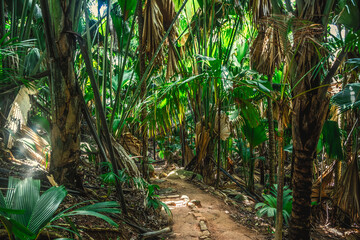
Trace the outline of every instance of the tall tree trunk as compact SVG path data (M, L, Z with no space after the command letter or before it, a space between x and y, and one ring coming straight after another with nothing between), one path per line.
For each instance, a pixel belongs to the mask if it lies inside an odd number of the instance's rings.
M260 160L259 164L260 174L260 184L263 186L265 186L265 165L264 160ZM265 144L264 142L263 145L262 143L260 147L260 151L259 155L261 156L264 156L266 150L264 149L266 145Z
M180 131L181 150L182 154L182 164L181 162L182 167L185 167L186 157L186 132L185 128L186 124L185 116L184 115L182 122L181 122L179 131Z
M304 94L294 100L294 110L295 114L292 119L293 151L295 161L294 167L293 184L293 205L291 219L290 231L289 233L290 239L298 240L303 239L310 239L310 220L311 202L312 176L313 160L316 152L316 148L322 128L326 118L329 101L328 99L319 99L318 95L308 94Z
M218 142L217 147L218 145L217 152L217 171L216 188L218 188L219 187L220 177L221 158L221 123L221 101L219 95L218 98L219 101L218 106L218 122L214 124L218 124L218 138L217 140Z
M293 148L294 160L295 158L293 181L293 205L289 233L290 239L299 240L304 239L310 239L310 222L311 202L312 174L313 162L319 137L328 112L329 104L329 98L326 96L328 87L346 53L343 49L323 79L324 72L315 70L321 61L324 50L318 48L314 42L320 43L324 41L327 27L328 15L334 5L327 5L326 1L315 0L305 4L297 4L296 14L300 20L294 22L294 45L296 49L293 63L290 67L291 82L293 98L292 103L293 108L292 125Z
M0 5L0 40L4 35L5 37L5 9L4 0L1 0Z
M147 125L145 122L147 114L147 108L144 104L142 111L141 112L141 123L142 123L140 132L142 140L142 148L141 152L142 156L142 170L143 176L147 181L149 177L148 170L148 157L147 153L148 149L148 136L147 132L148 130ZM139 4L137 11L139 24L138 28L139 30L139 62L140 74L139 79L142 79L145 72L146 67L144 51L143 40L142 36L143 32L144 24L144 20L142 10L142 4ZM147 80L145 79L142 84L141 87L140 97L141 101L145 102L146 94L146 90Z
M51 95L52 119L51 142L52 148L50 164L50 171L54 176L55 180L60 184L81 187L81 182L77 177L76 169L80 155L80 122L81 124L80 98L77 90L74 69L74 62L73 62L75 47L76 47L74 38L66 32L77 31L73 27L78 25L81 9L82 1L74 1L70 4L65 0L52 1L51 12L50 11L47 0L40 0L43 17L47 49L47 53L49 57L51 76Z
M250 158L249 162L250 166L249 167L249 173L248 186L248 190L253 193L254 191L254 174L255 162L255 158L253 152L253 147L251 143L250 145Z
M269 134L269 150L268 154L269 164L269 181L271 187L274 183L275 176L275 172L276 148L275 137L274 122L272 101L271 97L267 97L268 108L267 111ZM272 83L272 75L268 75L268 79L271 85Z
M284 162L285 158L284 149L284 127L282 121L282 114L280 114L279 121L279 128L278 126L280 138L279 139L279 145L280 157L278 165L278 177L277 198L277 206L276 219L276 223L275 240L282 240L283 218L282 212L283 208L283 198L284 176Z

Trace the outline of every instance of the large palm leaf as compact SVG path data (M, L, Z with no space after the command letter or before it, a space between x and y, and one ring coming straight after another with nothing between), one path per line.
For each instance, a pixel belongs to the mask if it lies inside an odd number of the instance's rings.
M73 209L76 205L54 216L55 213L67 194L66 190L63 186L59 187L52 187L40 196L40 180L36 180L29 178L21 181L10 176L8 184L8 190L5 198L0 190L0 220L8 232L11 239L15 238L23 240L34 239L38 236L40 232L52 222L60 218L78 215L88 215L98 217L115 226L119 226L115 222L101 213L120 213L119 206L116 202L104 202Z
M10 177L8 184L8 189L5 199L0 191L0 207L5 208L19 210L24 210L23 214L0 212L2 222L10 227L8 231L10 230L9 234L14 234L19 239L33 239L33 236L38 234L43 227L48 224L53 215L65 197L67 193L64 187L55 187L51 188L40 197L40 180L35 180L30 178L20 181L17 179Z
M351 109L359 108L360 106L360 83L351 83L347 85L346 85L344 89L340 92L336 94L332 97L332 102L339 106L340 110L344 112Z

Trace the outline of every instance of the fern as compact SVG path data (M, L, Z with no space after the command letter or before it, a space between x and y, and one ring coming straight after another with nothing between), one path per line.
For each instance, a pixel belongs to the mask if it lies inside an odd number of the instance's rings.
M271 194L263 195L265 201L261 203L257 203L255 206L255 209L261 208L257 211L257 215L260 217L264 216L266 213L267 217L273 217L275 221L276 220L277 206L277 184L273 184L275 185L271 188ZM293 198L291 194L293 192L286 186L284 186L283 199L283 208L282 212L285 223L288 224L288 221L290 218L291 213L292 209L292 200Z

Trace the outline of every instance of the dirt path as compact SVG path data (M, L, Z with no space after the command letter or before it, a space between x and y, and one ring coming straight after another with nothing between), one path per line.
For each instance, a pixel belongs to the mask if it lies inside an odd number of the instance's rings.
M260 239L264 239L264 237L257 233L248 229L233 221L231 217L229 216L233 210L222 201L193 185L181 179L166 179L164 182L158 183L162 190L161 195L162 201L166 203L172 211L174 224L173 229L175 239L190 240L201 239L212 240L239 240Z

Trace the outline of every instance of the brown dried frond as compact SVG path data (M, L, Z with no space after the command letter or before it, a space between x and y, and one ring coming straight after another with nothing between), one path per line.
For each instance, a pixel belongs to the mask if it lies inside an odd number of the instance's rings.
M173 77L174 73L179 72L179 67L178 58L173 43L178 37L178 35L177 22L172 28L168 37L169 46L168 49L168 56L167 69L166 78L169 79L172 75ZM165 31L167 31L176 15L175 6L172 0L156 0L156 1L163 16L163 26Z
M270 0L251 0L249 3L250 9L252 12L253 22L257 24L259 20L263 18L264 17L269 17L271 14L272 5Z
M155 1L147 1L145 8L144 17L144 27L142 37L142 46L144 47L143 51L145 52L148 59L152 58L162 39L164 31L163 24L163 16L158 6ZM163 59L163 54L161 50L156 57L156 63L161 63Z
M302 20L303 19L298 19L293 22L294 30L294 48L296 49L295 56L296 68L296 72L297 76L293 77L295 81L299 81L301 78L302 84L297 84L297 82L293 82L293 85L297 85L294 89L294 93L298 94L305 91L320 86L320 73L315 78L313 67L319 63L319 59L321 59L325 53L325 49L323 48L321 44L324 32L323 26L319 24L315 24L311 22Z
M356 158L354 158L349 164L345 172L340 181L339 186L335 195L334 196L334 201L337 206L345 212L349 214L353 221L358 221L360 218L359 214L360 212L360 182L358 168Z
M179 72L178 62L178 58L175 51L177 51L173 48L175 48L171 42L169 45L168 54L167 71L166 75L166 79L168 79L176 73Z
M266 75L270 75L274 73L275 68L279 66L284 60L285 52L285 46L287 41L286 36L286 26L280 21L274 18L267 17L269 18L264 18L259 21L259 31L258 35L254 41L251 48L251 59L253 68L259 72Z
M322 25L313 23L309 21L307 21L300 19L296 19L298 20L294 20L293 24L294 28L294 43L300 43L308 41L306 40L310 40L312 41L317 40L316 42L320 42L318 40L322 37L324 33L324 29Z
M281 117L282 122L286 128L289 124L290 124L292 111L290 104L291 103L287 101L283 101L279 100L281 101L273 101L273 115L275 119L279 121Z
M321 198L330 198L331 192L332 194L332 189L334 182L334 167L336 163L336 159L331 165L327 167L327 168L318 178L313 184L312 188L311 201L314 202L319 200L320 196L320 185L321 187Z
M143 39L142 43L145 49L143 49L148 59L152 58L162 39L165 33L169 28L176 14L175 10L175 6L172 0L156 0L151 1L149 0L146 4L144 15L144 22ZM175 23L175 25L172 28L168 37L169 46L168 47L168 58L167 79L171 76L176 72L178 72L178 60L175 51L174 46L171 44L178 38L178 31ZM163 47L159 53L156 57L156 64L161 65L163 61Z
M172 0L156 0L156 2L163 16L163 26L165 30L166 31L167 31L171 24L176 14L175 7L175 6ZM172 32L174 29L173 27L173 29Z

